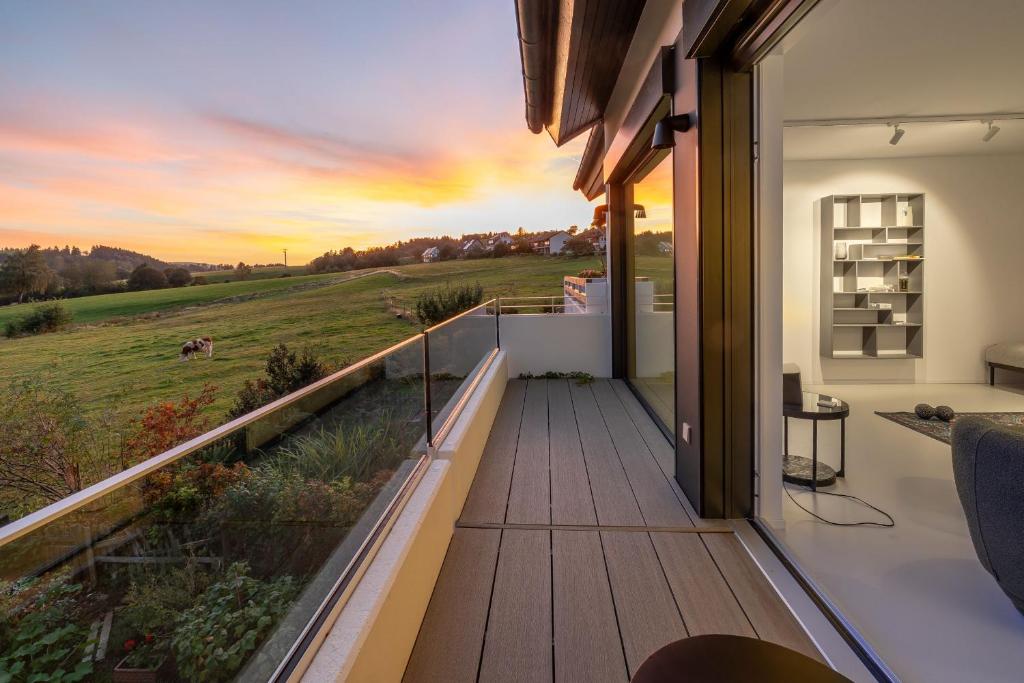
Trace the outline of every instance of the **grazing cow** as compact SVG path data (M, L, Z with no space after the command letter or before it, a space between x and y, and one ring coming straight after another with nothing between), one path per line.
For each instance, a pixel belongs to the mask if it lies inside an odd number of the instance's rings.
M208 358L212 358L213 352L213 342L212 337L206 336L187 341L182 345L179 361L185 361L195 358L196 353L204 352Z

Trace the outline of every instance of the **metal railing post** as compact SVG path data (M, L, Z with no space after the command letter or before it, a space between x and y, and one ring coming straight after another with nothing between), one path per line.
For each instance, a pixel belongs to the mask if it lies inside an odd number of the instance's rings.
M500 337L500 326L501 304L501 297L497 296L495 301L496 301L495 309L496 331L496 346L499 350L501 348Z
M428 450L433 448L432 406L430 384L430 366L429 337L428 330L422 331L423 341L423 359L424 381L424 397L426 428L426 437Z

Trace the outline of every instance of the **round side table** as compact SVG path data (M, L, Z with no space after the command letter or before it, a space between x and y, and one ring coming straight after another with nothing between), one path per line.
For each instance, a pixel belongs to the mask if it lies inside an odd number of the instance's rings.
M784 481L808 487L815 491L818 486L832 486L838 477L845 476L845 421L849 414L849 405L843 401L839 407L826 407L818 405L818 401L831 399L832 397L814 392L802 392L802 404L783 404L783 414L785 423L784 436L783 477ZM827 464L818 462L818 421L840 420L840 467L837 472ZM812 424L812 458L790 454L788 444L789 418L810 420Z

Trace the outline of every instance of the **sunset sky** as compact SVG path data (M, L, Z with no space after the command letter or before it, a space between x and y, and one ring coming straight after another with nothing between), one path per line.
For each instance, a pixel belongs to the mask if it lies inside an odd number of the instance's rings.
M287 247L290 263L303 263L329 249L383 244L413 236L493 230L542 229L589 223L593 208L570 186L584 142L582 137L557 150L546 135L532 135L525 126L513 0L374 1L306 0L291 2L135 2L130 0L75 2L37 0L0 4L0 246L108 244L142 251L166 260L275 262Z

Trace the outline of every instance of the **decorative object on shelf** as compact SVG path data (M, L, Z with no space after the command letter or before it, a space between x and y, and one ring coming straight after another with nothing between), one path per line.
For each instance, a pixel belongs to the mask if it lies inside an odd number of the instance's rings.
M931 420L936 414L936 409L928 404L921 403L916 405L914 411L917 417L923 420Z
M847 260L849 255L847 243L844 241L836 241L834 244L834 258L837 260Z
M909 276L900 276L898 281L899 283L899 291L904 292L909 291Z
M950 406L940 405L935 408L935 416L940 420L948 423L955 419L956 415L955 411Z
M908 201L907 203L903 204L899 213L899 221L898 225L904 227L910 227L914 226L914 215L913 208Z

